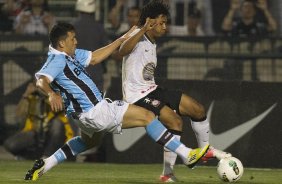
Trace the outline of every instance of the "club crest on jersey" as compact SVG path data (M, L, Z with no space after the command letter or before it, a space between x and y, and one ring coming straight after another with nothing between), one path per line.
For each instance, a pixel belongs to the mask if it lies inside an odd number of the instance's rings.
M124 102L120 100L117 100L116 103L117 106L123 106L124 104Z
M155 107L158 107L160 105L160 101L159 100L151 99L147 97L147 98L144 99L144 102L151 105Z
M142 74L143 72L143 79L146 81L152 81L154 78L154 74L156 66L155 65L152 61L151 63L146 64L144 68L143 69Z
M151 103L152 106L157 107L160 105L160 101L158 100L152 100Z

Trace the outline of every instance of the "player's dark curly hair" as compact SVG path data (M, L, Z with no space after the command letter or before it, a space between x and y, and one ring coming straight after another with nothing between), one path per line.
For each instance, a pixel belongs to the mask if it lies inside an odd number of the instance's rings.
M74 26L73 25L68 23L62 23L64 22L60 23L59 23L53 26L53 27L49 34L49 39L52 46L52 47L56 48L58 45L59 41L66 38L67 37L67 33L70 32L74 32L75 30Z
M164 15L168 17L170 16L169 10L169 6L166 4L161 0L152 0L142 8L141 13L138 24L139 27L144 25L146 21L146 18L152 18L152 19L156 18L160 15Z

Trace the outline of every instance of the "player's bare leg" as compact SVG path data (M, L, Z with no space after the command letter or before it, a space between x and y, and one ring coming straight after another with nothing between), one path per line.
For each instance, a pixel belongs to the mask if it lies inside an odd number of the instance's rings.
M191 117L191 125L196 136L199 148L200 147L202 147L209 143L209 137L210 125L205 112L204 107L195 100L187 95L183 94L181 98L180 107L179 107L181 115L183 115ZM211 146L210 147L207 153L202 159L205 162L210 159L215 158L220 159L229 157L233 156L231 154L217 149Z

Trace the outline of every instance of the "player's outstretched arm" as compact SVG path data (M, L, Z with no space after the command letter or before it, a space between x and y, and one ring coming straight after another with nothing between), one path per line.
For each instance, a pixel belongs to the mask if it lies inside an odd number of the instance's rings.
M125 56L131 53L131 52L142 37L146 32L152 29L156 26L155 19L153 19L147 18L146 21L145 25L135 34L130 37L125 41L124 42L121 46L119 50L120 55Z
M107 45L106 46L96 50L92 52L92 56L90 64L94 65L99 63L101 62L113 53L127 38L128 40L129 35L136 29L136 26L133 26L128 32L119 38L117 39L113 42Z

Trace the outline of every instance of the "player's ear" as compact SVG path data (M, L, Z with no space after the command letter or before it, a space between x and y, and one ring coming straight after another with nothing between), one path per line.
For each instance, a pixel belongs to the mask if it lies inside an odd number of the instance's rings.
M58 46L61 48L65 47L64 46L64 41L62 39L60 42L59 40Z

